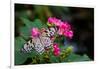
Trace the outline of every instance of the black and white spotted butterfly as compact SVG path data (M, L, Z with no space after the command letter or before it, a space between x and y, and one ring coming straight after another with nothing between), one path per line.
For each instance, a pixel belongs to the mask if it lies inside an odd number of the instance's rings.
M42 54L45 50L46 49L50 48L51 46L52 44L53 46L53 41L49 38L53 36L54 36L57 30L56 27L53 27L46 29L44 32L43 31L39 37L35 37L30 40L26 43L24 45L22 49L20 50L25 53L25 52L28 53L32 52L32 50L34 50L39 53Z

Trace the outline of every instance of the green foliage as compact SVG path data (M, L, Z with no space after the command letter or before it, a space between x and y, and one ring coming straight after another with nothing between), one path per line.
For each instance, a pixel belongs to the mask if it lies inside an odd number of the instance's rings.
M69 62L73 62L84 61L89 61L91 59L85 54L82 56L78 55L74 53L71 53L67 58L66 60Z
M24 44L26 41L24 39L28 39L30 35L31 36L30 32L31 33L31 30L33 27L36 27L39 28L39 29L45 26L42 25L41 21L39 19L36 19L34 22L32 22L25 18L21 18L25 25L25 26L22 27L20 29L21 36L15 38L15 63L16 65L24 63L27 60L28 57L32 57L35 56L36 52L35 51L32 51L32 53L21 53L20 49L23 47ZM23 38L24 38L24 39Z
M25 18L21 18L24 23L27 27L31 29L32 27L36 27L40 29L41 28L43 27L42 23L39 19L35 19L35 21L34 22L29 20Z

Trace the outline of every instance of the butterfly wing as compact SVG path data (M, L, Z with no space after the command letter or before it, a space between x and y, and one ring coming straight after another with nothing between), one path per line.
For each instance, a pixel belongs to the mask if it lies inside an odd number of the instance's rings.
M34 48L38 53L42 54L45 50L43 45L40 40L40 38L34 38L34 46L35 44Z
M48 48L46 49L50 48L50 47L53 43L49 37L40 37L41 39L42 45L43 43L44 48Z
M22 49L20 50L25 53L26 51L27 53L32 51L34 47L33 39L30 40L26 43L24 45Z
M24 45L22 49L20 50L25 53L29 53L33 51L31 50L34 50L41 54L45 51L43 44L41 42L39 37L35 37L33 38L26 43Z

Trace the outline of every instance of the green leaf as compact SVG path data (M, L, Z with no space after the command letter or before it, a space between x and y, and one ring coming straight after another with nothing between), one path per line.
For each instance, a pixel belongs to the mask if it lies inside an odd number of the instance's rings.
M21 19L26 26L31 29L31 28L35 27L41 29L43 27L42 23L39 19L35 19L34 21L27 20L29 19L23 18L21 16Z
M53 52L51 50L49 56L51 62L54 63L58 63L60 59L59 60L59 56L54 56Z
M26 39L28 39L30 37L31 33L31 29L27 28L29 27L23 26L25 27L21 27L20 30L21 36L25 38Z
M20 53L20 50L25 42L26 41L21 38L22 37L17 37L15 40L15 65L18 64L16 65L21 64L27 59L27 58Z
M18 12L19 16L20 17L28 18L28 16L27 11L21 11L19 14Z
M50 61L53 63L58 63L59 61L58 57L52 55L50 58Z
M26 41L21 37L16 37L15 40L15 51L20 51L20 50L23 46Z
M90 58L86 55L81 56L73 53L69 55L66 59L68 62L73 62L86 61L90 61Z

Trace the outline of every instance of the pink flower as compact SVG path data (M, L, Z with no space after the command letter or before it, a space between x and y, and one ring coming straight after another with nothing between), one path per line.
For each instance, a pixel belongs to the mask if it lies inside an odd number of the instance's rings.
M60 28L66 30L67 31L71 29L70 25L67 23L62 22L60 26Z
M59 19L54 18L54 23L56 26L60 26L61 22L61 20Z
M54 17L49 17L48 20L49 23L52 24L57 25L55 26L60 26L61 20Z
M53 48L58 48L58 44L56 43L54 43L53 46Z
M64 24L63 21L59 27L58 33L59 35L63 35L64 32L66 28L66 24Z
M39 35L40 34L38 28L32 28L31 33L32 37L35 37Z
M71 28L69 24L67 23L61 22L61 26L60 24L58 32L59 35L63 35L65 31L69 31Z
M48 20L49 23L53 23L54 21L52 17L49 17Z
M55 53L56 51L60 51L60 48L58 47L56 48L54 48Z
M65 30L68 31L71 29L70 23L69 25L67 22L64 22L65 25L64 26Z
M62 22L60 26L60 28L65 29L67 28L67 25L66 24Z
M73 31L71 29L70 31L66 31L64 32L64 36L71 38L73 37Z
M54 17L49 17L48 19L48 23L52 24L50 25L54 25L58 26L58 32L56 32L60 35L63 35L67 37L72 38L73 36L73 31L71 29L70 23L69 25L67 22L62 22L61 20Z
M53 52L55 56L59 56L60 55L60 51L58 51L54 52L56 51Z
M56 44L53 44L53 52L55 56L59 56L60 54L60 47L59 49L58 44L54 43Z

